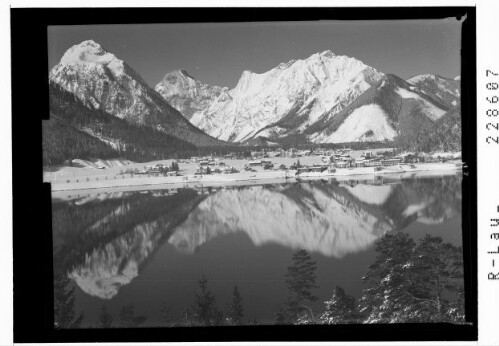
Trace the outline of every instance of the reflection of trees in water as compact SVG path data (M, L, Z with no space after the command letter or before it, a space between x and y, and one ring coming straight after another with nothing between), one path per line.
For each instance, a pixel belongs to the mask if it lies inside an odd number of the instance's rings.
M135 328L140 326L146 321L147 317L138 315L135 314L134 306L130 304L131 305L127 305L123 306L119 313L118 327L121 328Z
M112 314L108 312L106 306L102 305L98 315L96 324L93 326L96 328L136 328L141 326L148 318L144 316L136 315L135 308L132 304L122 306L119 312L117 321L115 324L115 319Z
M101 309L98 315L98 319L97 321L96 328L110 328L113 326L113 322L114 320L112 316L107 310L106 306L102 305Z
M54 328L67 328L71 329L80 327L84 317L83 314L76 315L74 308L74 287L72 287L70 280L64 275L58 275L54 277Z

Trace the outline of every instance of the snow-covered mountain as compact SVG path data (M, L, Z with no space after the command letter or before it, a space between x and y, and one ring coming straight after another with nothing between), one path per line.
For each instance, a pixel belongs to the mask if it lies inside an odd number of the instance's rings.
M230 90L223 90L210 105L204 104L204 108L192 114L191 122L214 137L224 140L239 142L253 138L256 134L273 138L292 133L299 133L322 117L329 119L344 108L378 81L384 75L373 68L354 58L336 55L330 51L315 54L304 60L293 60L281 64L267 72L260 74L244 71L236 87ZM181 104L201 103L192 100L191 95L196 93L198 81L194 93L183 89L190 83L175 83L176 96ZM172 99L171 93L167 99Z
M192 78L186 72L176 71L166 75L164 80L155 88L169 101L173 103L192 123L216 138L236 142L250 142L259 137L274 141L297 137L302 141L318 143L335 143L365 141L390 141L415 122L420 122L429 127L460 102L460 81L432 75L415 76L406 82L397 76L384 74L354 58L336 55L330 51L315 54L304 60L294 60L279 65L271 70L261 74L244 71L235 89L211 87Z
M420 88L410 84L397 76L388 74L332 118L322 118L303 132L314 143L334 143L364 141L376 141L393 140L400 132L411 131L416 125L430 127L450 109L437 99L425 93Z
M407 80L411 84L420 89L425 94L429 95L448 107L456 106L460 99L460 76L455 77L454 79L446 78L437 75L427 74L415 76Z
M184 70L176 70L165 75L161 82L156 85L155 90L171 105L189 120L194 113L201 111L207 108L219 98L222 94L224 98L228 88L207 85L193 78Z
M91 40L87 40L68 49L57 65L53 67L49 74L49 80L72 93L89 108L102 110L119 118L124 119L133 124L148 126L196 145L205 146L222 144L221 142L207 135L191 124L175 109L168 104L159 94L146 84L142 77L124 62L111 53L107 52L97 43Z

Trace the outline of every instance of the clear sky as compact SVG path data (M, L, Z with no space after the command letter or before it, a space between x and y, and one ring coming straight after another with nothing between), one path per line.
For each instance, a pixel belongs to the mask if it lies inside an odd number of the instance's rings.
M380 21L337 21L254 23L152 24L65 26L53 26L48 29L49 70L56 64L68 48L85 40L91 39L99 43L107 50L126 62L152 86L156 85L168 71L183 69L198 80L213 85L234 87L244 70L261 73L292 59L303 59L315 53L330 50L336 54L354 57L384 73L392 73L406 80L414 75L430 73L452 78L460 74L461 22L453 18L440 20Z

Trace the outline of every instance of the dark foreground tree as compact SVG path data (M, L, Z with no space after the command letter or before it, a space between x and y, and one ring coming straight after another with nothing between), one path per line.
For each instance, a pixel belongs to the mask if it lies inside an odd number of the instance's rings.
M138 327L144 323L147 318L148 317L142 316L136 316L134 310L134 306L132 305L127 305L122 307L119 314L119 326L122 328L134 328Z
M377 242L376 247L378 255L374 264L370 266L367 274L364 278L367 287L363 292L360 302L360 310L365 316L365 323L441 322L460 322L459 316L464 316L463 306L460 302L460 289L463 285L462 274L463 269L461 248L443 242L441 238L427 235L416 243L407 234L399 233L395 235L387 235Z
M320 319L322 323L327 324L358 323L359 321L359 314L357 310L356 302L354 297L346 294L343 288L337 286L334 290L331 298L324 303L326 308L325 312L322 314Z
M207 286L208 282L207 278L204 275L199 282L199 293L195 293L195 299L193 307L192 306L193 321L195 325L206 326L216 326L222 324L223 316L222 312L216 307L216 303L215 296L209 291Z
M55 275L54 284L54 324L55 328L66 328L71 329L80 327L83 318L83 314L76 315L74 311L74 287L70 287L70 280L65 274Z
M406 234L398 233L394 235L388 234L376 242L375 250L377 253L376 261L369 267L368 273L363 278L367 287L363 292L359 304L359 310L366 318L365 322L370 323L387 323L394 322L394 315L408 306L406 301L402 298L405 296L405 267L415 245L414 241Z
M408 269L408 273L411 279L407 289L407 295L412 298L419 310L414 311L412 318L417 321L449 321L449 310L451 303L450 296L454 301L458 299L457 293L463 284L463 273L462 250L460 247L456 247L448 243L444 243L441 237L435 237L427 235L418 242L414 250L413 255L412 262ZM455 304L456 308L460 304Z
M112 315L108 312L105 305L102 305L102 307L99 313L96 327L99 328L111 328L113 325L113 319Z
M288 319L292 322L297 322L300 318L304 323L307 319L315 320L312 308L312 305L318 298L314 295L313 290L317 288L316 281L316 263L305 250L299 250L293 254L293 264L287 268L286 279L285 281L288 287L289 294L285 306L285 311Z
M242 303L242 298L239 291L238 287L235 285L233 289L233 292L231 301L229 307L229 319L232 325L241 325L243 324L244 314L244 309Z

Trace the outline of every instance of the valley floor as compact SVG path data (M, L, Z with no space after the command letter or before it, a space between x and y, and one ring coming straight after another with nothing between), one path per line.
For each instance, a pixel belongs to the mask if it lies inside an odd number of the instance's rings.
M295 181L295 170L263 170L260 166L254 167L256 172L243 171L243 168L250 160L222 159L226 166L231 166L241 171L239 173L227 174L194 175L199 164L179 159L179 176L157 176L146 174L136 174L124 173L125 171L137 169L142 170L147 166L154 166L159 163L167 166L171 166L171 160L163 160L144 163L137 163L126 160L89 161L79 160L72 167L68 165L53 167L49 170L45 167L43 175L44 182L49 182L52 186L52 191L71 191L91 189L106 189L127 188L154 185L167 185L171 187L181 187L187 185L208 186L229 184L233 185L239 182L265 181L288 180ZM308 156L306 157L294 158L280 157L270 158L275 167L283 164L288 167L299 160L301 165L322 164L321 156ZM431 171L438 173L440 164L432 164ZM352 157L360 156L363 151L351 152ZM353 175L353 179L359 180L359 175ZM340 179L349 179L347 176Z

